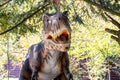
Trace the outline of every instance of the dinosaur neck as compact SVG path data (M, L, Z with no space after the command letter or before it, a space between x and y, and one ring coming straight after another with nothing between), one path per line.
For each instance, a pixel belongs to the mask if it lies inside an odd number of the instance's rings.
M47 54L44 59L46 63L55 65L59 62L63 52L62 52L55 50L49 50L48 49Z
M44 51L43 58L48 58L46 57L51 58L53 57L56 58L60 55L61 55L62 52L58 50L48 48L48 46L51 46L50 45L49 43L47 47L46 45L45 47L45 42L43 40L42 43L44 45L44 49L43 47ZM54 47L56 47L55 45Z

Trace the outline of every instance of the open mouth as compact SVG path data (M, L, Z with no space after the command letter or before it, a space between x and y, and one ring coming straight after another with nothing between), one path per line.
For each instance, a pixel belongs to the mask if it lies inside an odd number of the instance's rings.
M53 36L49 35L48 34L47 39L50 39L57 43L62 43L60 44L65 43L66 43L70 41L70 34L68 30L63 30L57 34Z

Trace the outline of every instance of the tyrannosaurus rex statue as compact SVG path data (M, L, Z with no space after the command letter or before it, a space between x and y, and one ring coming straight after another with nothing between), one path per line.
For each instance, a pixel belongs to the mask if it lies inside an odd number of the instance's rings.
M67 51L69 50L70 46L71 33L71 29L68 20L67 13L66 11L64 12L57 12L53 14L51 14L45 13L43 16L43 20L44 26L42 32L43 39L40 43L32 45L29 49L28 51L28 55L27 55L26 59L23 64L20 75L19 80L73 80L72 74L70 73L69 68L69 60Z

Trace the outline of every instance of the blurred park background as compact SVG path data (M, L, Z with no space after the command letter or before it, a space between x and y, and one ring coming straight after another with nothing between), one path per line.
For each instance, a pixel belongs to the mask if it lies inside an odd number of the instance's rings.
M110 34L105 32L105 28L109 28L113 29L118 30L118 29L115 24L114 24L110 21L109 17L104 14L106 13L108 14L117 21L120 22L120 0L0 0L0 80L8 80L8 75L11 79L9 80L14 80L13 78L17 78L15 80L18 80L19 72L20 69L27 53L28 48L33 44L39 43L42 40L41 31L43 27L42 17L43 13L47 12L48 13L53 13L57 11L58 11L62 12L67 10L68 12L68 16L71 28L72 28L72 32L71 47L69 51L70 61L70 69L74 77L74 80L120 80L120 47L117 42L111 39Z

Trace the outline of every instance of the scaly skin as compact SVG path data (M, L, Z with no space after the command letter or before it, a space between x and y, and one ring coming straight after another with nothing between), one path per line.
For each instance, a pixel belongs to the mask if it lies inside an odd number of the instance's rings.
M69 23L68 24L67 12L62 12L64 13L58 12L54 14L47 14L47 13L43 15L43 19L44 27L42 33L43 39L40 43L32 45L29 49L28 52L28 54L24 63L22 67L20 75L19 80L73 80L73 77L69 70L69 59L67 51L68 51L70 47L71 29Z

